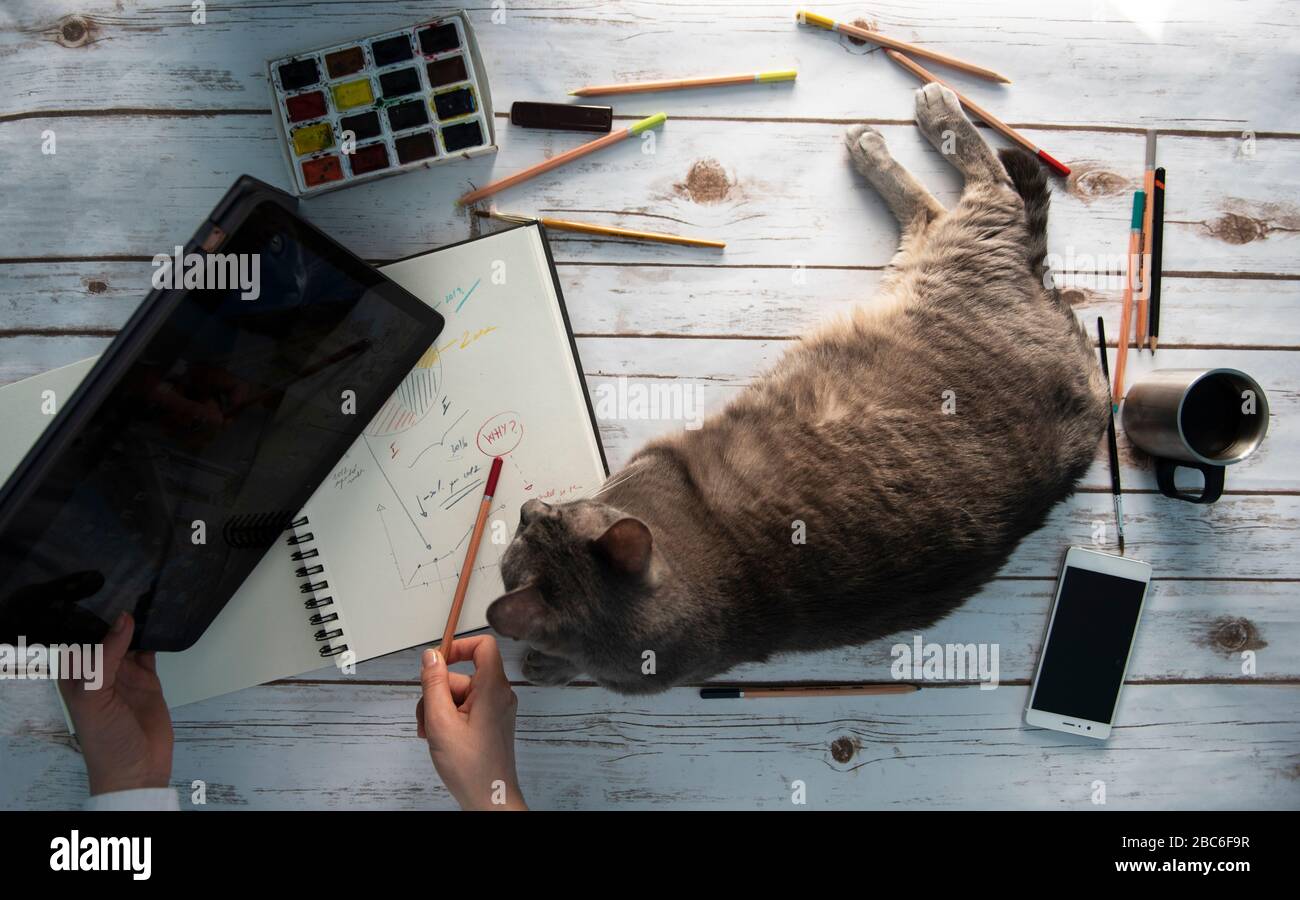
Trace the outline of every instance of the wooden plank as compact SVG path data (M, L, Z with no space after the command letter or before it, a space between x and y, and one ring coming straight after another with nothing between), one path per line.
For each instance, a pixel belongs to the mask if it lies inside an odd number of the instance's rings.
M808 808L998 808L1091 809L1097 780L1105 783L1107 809L1296 809L1300 803L1295 761L1300 748L1300 689L1289 686L1202 685L1130 685L1121 699L1117 727L1107 743L1023 726L1025 686L933 688L908 696L759 701L702 701L689 689L651 697L621 697L593 688L518 688L517 754L523 791L534 808L792 808L792 781L804 782ZM278 684L196 704L177 713L173 781L187 800L194 779L206 782L208 808L449 808L451 804L413 727L416 686ZM19 713L10 712L0 747L7 773L0 781L0 807L55 808L80 805L86 793L82 765L55 711L32 702L52 692L50 685L22 685Z
M684 428L688 423L682 414L705 416L720 409L758 373L769 367L792 342L776 341L579 338L579 346L611 464L617 467L649 439ZM1270 436L1255 455L1230 469L1228 491L1300 491L1300 477L1285 451L1299 438L1300 356L1284 351L1211 351L1166 349L1156 357L1160 368L1234 366L1248 370L1260 380L1271 397ZM0 340L0 380L7 382L96 353L107 344L107 338L29 335ZM1119 435L1126 490L1155 490L1154 474L1146 455L1131 445L1121 428ZM676 418L626 418L635 408L619 409L618 396L677 389L683 402L675 407L665 401L663 415ZM1099 448L1097 460L1081 484L1085 489L1108 490L1110 481L1104 448ZM1134 376L1156 367L1149 354L1130 356Z
M1127 675L1130 683L1193 681L1279 682L1300 680L1300 658L1292 650L1300 641L1300 624L1293 612L1300 597L1300 584L1293 582L1156 580L1148 598ZM1042 643L1056 580L997 580L946 619L919 634L925 643L954 644L985 643L998 645L1000 682L1031 681ZM745 664L714 680L720 683L757 682L831 682L890 681L893 647L900 642L911 647L915 634L892 635L863 646L806 654L780 655L762 664ZM413 683L418 681L420 647L360 663L354 676L340 675L336 667L327 667L291 680L314 681L357 680ZM519 669L527 645L503 637L499 643L512 681L527 682ZM1246 650L1254 653L1254 673L1243 672Z
M555 250L561 262L621 262L754 265L796 270L800 266L884 266L897 249L898 231L878 197L849 165L840 124L807 123L794 130L774 123L671 120L650 143L629 142L528 182L497 197L501 209L564 214L591 221L712 236L729 241L725 252L556 235ZM238 175L246 173L285 187L288 174L268 116L209 117L84 116L0 122L0 152L11 161L8 209L30 211L0 222L0 244L5 258L126 256L149 259L188 237ZM1292 210L1285 199L1300 194L1300 141L1259 139L1255 157L1234 159L1229 138L1171 137L1161 142L1161 158L1181 179L1167 194L1166 270L1300 274ZM479 226L452 202L464 190L581 142L575 135L502 127L499 154L410 173L308 200L303 214L366 258L393 259L466 237ZM1056 178L1048 245L1063 267L1123 271L1132 190L1140 177L1142 139L1139 135L1088 131L1053 133L1056 151L1082 164L1068 183ZM910 124L880 127L900 161L949 204L960 194L957 174ZM42 134L51 129L58 136L55 156L40 153Z
M1293 83L1297 12L1286 0L1180 3L1176 16L1140 13L1133 22L1127 5L1080 1L1047 5L1021 0L935 6L918 0L865 8L855 0L822 0L812 8L845 21L863 20L896 37L1006 71L1015 84L1001 87L942 70L1006 121L1234 130L1265 127L1300 132L1300 118L1279 84ZM584 84L796 66L801 72L796 85L696 91L617 99L619 113L658 107L670 112L726 117L847 118L868 114L887 119L911 118L913 82L873 47L794 23L794 5L625 1L594 4L570 2L482 4L471 11L500 111L515 99L547 99ZM0 82L25 85L20 95L7 99L7 112L105 107L219 109L267 107L265 60L417 22L455 4L430 4L413 0L355 3L314 2L208 4L206 25L192 25L190 4L151 0L124 5L107 0L28 0L0 23ZM1187 59L1221 60L1233 77L1208 77ZM1159 91L1126 91L1123 104L1115 103L1117 86L1159 85ZM1252 48L1225 58L1225 48Z
M720 409L792 345L790 340L761 340L579 337L579 349L611 465L617 468L649 439L678 430ZM1150 354L1129 354L1132 379L1153 368L1232 366L1253 373L1270 397L1270 433L1256 454L1231 468L1227 481L1227 491L1300 491L1300 472L1294 468L1289 450L1300 437L1300 354L1290 351L1164 349L1153 360ZM0 337L0 384L98 354L109 338L47 334ZM1154 473L1146 456L1130 444L1121 427L1119 436L1125 490L1156 490ZM1110 490L1109 469L1103 446L1099 446L1097 460L1081 484L1087 490ZM660 418L639 418L638 408L620 403L619 397L648 396L651 390L661 391Z
M676 265L600 265L569 263L557 266L574 332L587 336L797 337L875 296L883 273L878 269L803 269ZM99 260L44 261L0 266L0 326L7 332L117 330L149 290L152 265L145 261ZM1300 280L1267 280L1227 277L1210 278L1165 276L1162 291L1162 348L1270 347L1300 349ZM1117 335L1122 293L1103 272L1062 273L1062 290L1082 321L1095 333L1095 317L1104 316L1108 335Z

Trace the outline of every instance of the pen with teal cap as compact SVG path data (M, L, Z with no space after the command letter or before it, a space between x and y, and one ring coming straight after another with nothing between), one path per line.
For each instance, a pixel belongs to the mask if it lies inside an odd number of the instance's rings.
M1123 298L1117 348L1115 374L1113 389L1112 411L1117 411L1123 395L1123 385L1133 312L1134 284L1140 262L1139 257L1145 202L1145 193L1137 190L1134 195L1129 242L1127 269Z
M618 130L553 157L539 164L470 192L458 198L458 205L467 205L579 158L661 125L667 118L666 113L658 113L633 123L626 128Z

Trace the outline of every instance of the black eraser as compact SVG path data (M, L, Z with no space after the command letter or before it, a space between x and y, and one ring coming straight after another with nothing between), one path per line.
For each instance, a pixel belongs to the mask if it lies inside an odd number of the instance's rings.
M738 688L702 688L699 696L703 699L740 699L743 695L742 690Z
M511 123L520 127L600 133L606 133L611 130L613 117L612 107L606 106L516 101L511 108Z

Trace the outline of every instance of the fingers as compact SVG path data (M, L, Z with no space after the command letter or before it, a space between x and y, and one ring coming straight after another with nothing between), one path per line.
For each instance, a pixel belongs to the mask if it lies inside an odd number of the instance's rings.
M117 681L117 677L130 646L134 630L134 620L128 612L121 612L102 641L103 651L102 667L98 687L112 688ZM84 678L76 683L84 690L86 682Z
M497 686L508 683L498 645L493 635L483 634L453 641L449 653L449 663L453 663L472 660L475 668L475 679L478 684Z
M439 652L430 648L422 653L421 672L422 698L421 703L421 720L424 724L426 731L436 731L440 724L447 724L451 722L456 713L456 705L452 696L447 667Z
M129 648L134 630L134 622L132 616L126 612L122 612L117 617L103 641L105 664L114 667L120 663Z
M448 672L449 686L453 701L458 708L466 699L472 684L472 679L468 676L461 673ZM417 701L415 713L417 728L417 735L421 738L428 739L424 721L424 703L423 696Z
M447 663L452 664L473 660L478 649L486 643L491 643L495 648L495 638L488 634L481 634L462 638L456 638L449 647L444 649Z

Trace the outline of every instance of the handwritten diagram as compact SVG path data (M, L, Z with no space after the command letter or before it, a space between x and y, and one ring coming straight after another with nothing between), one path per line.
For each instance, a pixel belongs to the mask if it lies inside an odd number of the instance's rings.
M498 562L516 528L520 506L534 496L553 503L583 495L602 482L604 471L576 362L539 232L524 227L384 267L384 274L443 315L447 325L315 494L308 507L323 565L350 644L363 659L437 637L444 627L493 457L505 460L491 509L489 530L479 549L461 620L469 629L484 625L487 609L502 591Z

